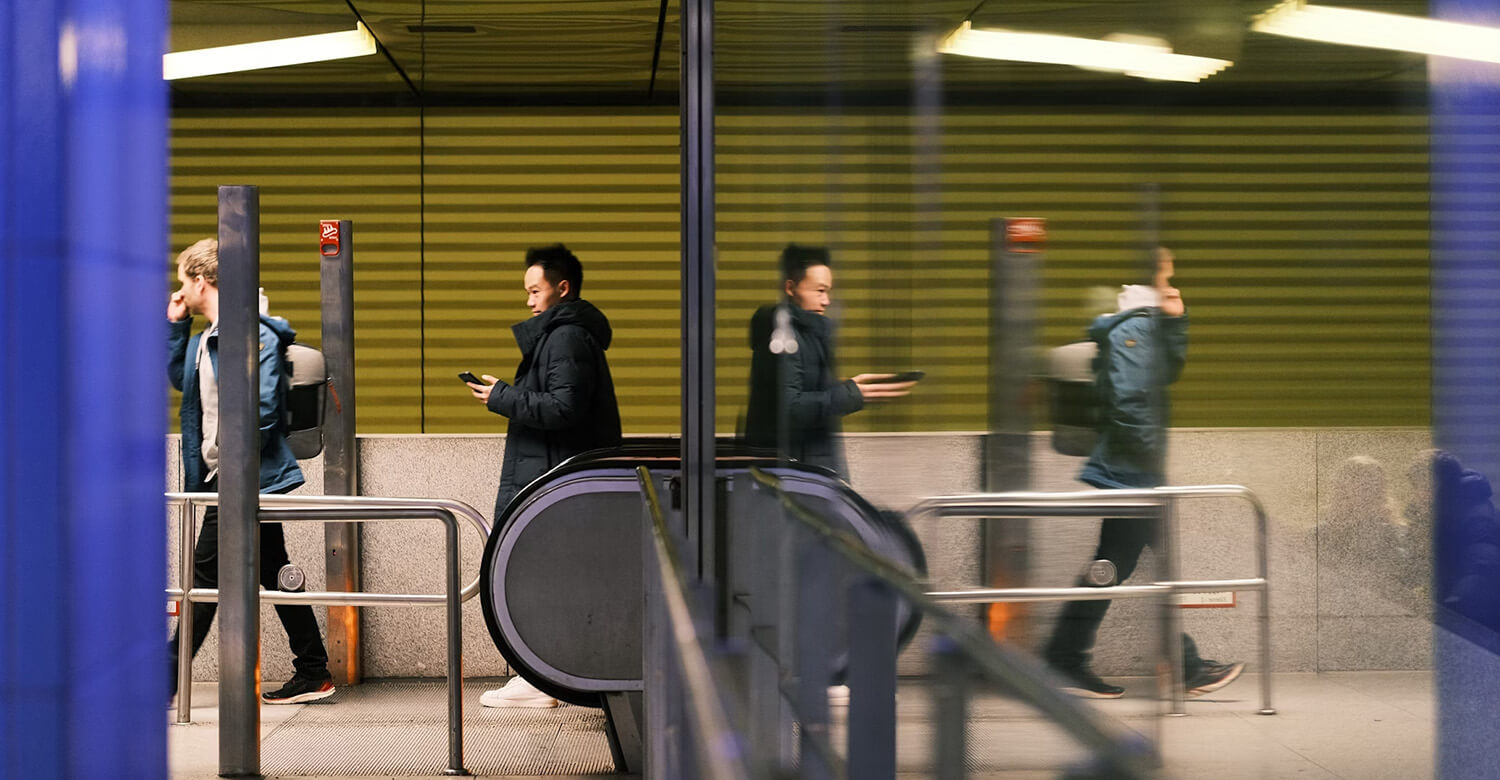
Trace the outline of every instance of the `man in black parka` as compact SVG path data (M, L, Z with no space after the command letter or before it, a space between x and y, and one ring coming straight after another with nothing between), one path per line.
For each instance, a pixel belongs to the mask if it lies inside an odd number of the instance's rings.
M507 505L523 487L565 459L590 450L618 445L622 441L620 414L605 353L611 344L612 329L605 315L591 303L580 298L583 273L580 261L562 244L527 250L524 283L533 317L511 327L522 356L514 381L509 384L487 374L483 378L489 385L469 384L473 393L490 411L508 418L501 479L493 518L500 522Z
M835 371L834 325L825 315L833 285L830 254L826 248L789 244L781 254L783 301L761 307L752 317L750 335L752 354L749 401L745 422L746 443L756 447L775 448L782 456L831 470L847 479L848 473L839 437L842 417L862 409L868 400L883 400L907 395L916 382L891 382L892 374L862 374L840 381Z
M527 250L524 284L532 317L511 327L522 356L513 384L487 374L482 377L488 384L468 383L473 393L490 411L509 418L494 518L498 528L508 504L525 486L567 458L594 449L618 446L622 440L621 422L614 388L605 353L612 341L612 329L604 313L580 296L584 274L579 260L562 244ZM515 676L505 687L483 694L481 704L493 707L555 707L558 701Z

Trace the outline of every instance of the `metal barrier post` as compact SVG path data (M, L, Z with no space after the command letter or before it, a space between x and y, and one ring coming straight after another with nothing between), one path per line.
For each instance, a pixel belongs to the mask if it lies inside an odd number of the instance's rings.
M645 780L665 780L668 776L668 730L670 722L667 716L666 700L674 689L667 685L665 666L668 658L665 645L668 640L663 629L667 617L662 599L660 567L652 565L656 559L654 520L649 504L643 504L642 536L643 586L643 676L645 751L642 776Z
M798 742L793 737L793 730L796 720L791 703L781 688L781 681L786 679L794 669L793 665L797 650L795 633L796 599L795 581L797 538L801 529L782 513L776 526L779 531L776 576L776 611L773 623L777 645L775 654L778 679L777 686L779 751L780 767L789 771L798 756Z
M849 598L849 676L850 700L847 719L848 777L874 780L884 778L894 779L896 775L896 683L898 600L895 593L877 580L868 579L853 586Z
M800 776L808 780L827 780L832 777L832 770L820 747L828 742L829 726L828 692L831 662L833 656L830 600L835 587L833 571L836 556L824 545L816 542L809 545L797 556L795 626L794 636L795 648L797 713L800 720Z
M325 495L357 495L359 470L355 433L356 399L355 388L352 221L348 220L325 220L320 223L320 272L322 344L327 378L325 409L323 466ZM362 678L359 607L331 605L328 609L327 638L330 671L337 685L357 685ZM360 526L352 523L329 523L324 528L327 590L360 592Z
M192 636L194 629L192 602L189 595L193 584L194 570L196 510L192 501L186 501L179 508L179 587L182 593L179 609L178 634L178 667L176 671L178 679L177 723L191 722Z
M958 645L948 636L935 637L932 653L935 676L932 704L934 712L934 743L935 777L939 780L961 780L966 777L968 688L967 667Z
M444 516L447 558L446 563L448 650L447 656L449 692L449 766L443 774L453 776L471 774L464 768L463 759L462 647L461 579L458 526L457 521L451 512L440 510Z
M1170 591L1164 596L1161 615L1163 651L1166 664L1165 677L1167 681L1167 714L1173 716L1185 716L1184 652L1181 625L1181 616L1175 593ZM1176 539L1175 502L1170 498L1161 505L1158 521L1158 547L1164 581L1177 582L1180 578L1180 569Z
M219 301L218 321L219 461L219 587L220 591L219 774L225 776L256 776L260 774L259 609L260 528L257 519L260 455L258 358L259 354L258 286L259 276L259 217L258 188L251 186L223 186L218 189Z
M1259 542L1257 575L1266 585L1258 592L1259 614L1259 643L1260 647L1262 708L1258 712L1263 715L1275 715L1276 711L1272 704L1271 686L1272 666L1272 648L1270 635L1271 615L1269 578L1268 517L1255 498L1251 496L1256 509L1257 534Z
M769 776L789 764L789 757L784 748L786 728L783 723L784 702L780 689L780 669L769 640L775 633L779 596L777 568L780 554L778 528L785 532L787 525L778 521L760 522L744 507L750 505L744 498L760 487L741 476L731 497L736 503L729 511L730 522L747 523L751 541L746 575L750 581L748 596L749 670L748 739L751 753Z

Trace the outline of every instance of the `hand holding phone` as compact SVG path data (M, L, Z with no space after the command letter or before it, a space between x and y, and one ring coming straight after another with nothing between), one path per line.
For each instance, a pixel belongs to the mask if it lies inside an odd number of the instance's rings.
M926 373L919 371L910 371L897 374L861 374L854 376L852 380L863 397L867 401L880 401L903 397L911 392L916 383Z
M869 384L903 383L919 381L925 377L925 371L917 370L911 370L894 374L880 375L867 379L862 383Z

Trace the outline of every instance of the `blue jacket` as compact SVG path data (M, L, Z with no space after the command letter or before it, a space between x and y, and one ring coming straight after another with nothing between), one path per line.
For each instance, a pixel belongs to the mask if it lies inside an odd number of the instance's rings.
M1089 337L1099 345L1098 387L1103 396L1103 422L1100 437L1080 476L1082 481L1099 488L1147 488L1164 484L1164 466L1169 409L1167 386L1179 378L1185 362L1187 342L1187 317L1163 317L1158 308L1135 308L1097 318L1089 329Z
M283 417L282 373L285 347L295 338L295 332L285 320L261 315L259 330L259 392L260 463L259 486L261 493L285 493L304 483L303 475L286 442ZM201 401L196 357L202 332L191 336L192 317L169 323L168 342L168 376L173 387L182 392L180 423L185 492L205 491L204 477L208 470L201 453L203 435ZM219 375L218 340L216 336L209 341L208 351L215 375Z

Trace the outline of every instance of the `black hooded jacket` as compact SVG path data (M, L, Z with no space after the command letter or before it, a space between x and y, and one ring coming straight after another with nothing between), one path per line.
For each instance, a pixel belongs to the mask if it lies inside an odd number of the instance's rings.
M753 352L750 380L750 395L745 425L746 442L753 446L775 448L785 456L847 476L841 443L837 440L843 416L863 409L864 399L852 380L839 381L835 372L833 324L825 317L786 303L762 306L752 317L749 342ZM789 353L785 343L779 353L771 351L779 311L784 312L797 348Z
M526 485L563 460L586 451L619 445L622 440L621 423L614 387L605 354L612 340L612 329L605 315L589 302L580 299L558 303L541 314L511 327L522 355L513 384L497 383L487 402L488 409L509 418L500 484L495 505L495 522L500 522L507 504Z

